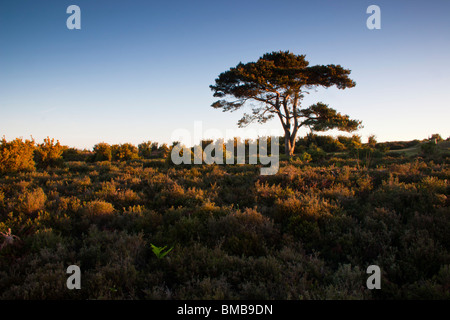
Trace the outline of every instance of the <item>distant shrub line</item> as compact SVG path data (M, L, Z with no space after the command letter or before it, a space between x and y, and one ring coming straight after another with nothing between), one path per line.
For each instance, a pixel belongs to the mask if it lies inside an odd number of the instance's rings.
M95 145L92 150L81 150L61 145L58 140L46 138L42 144L37 144L34 139L26 140L19 138L8 141L3 137L0 144L0 174L12 173L22 171L33 171L37 168L62 167L66 162L75 161L93 162L110 161L127 161L141 159L166 159L168 163L171 163L169 155L176 142L169 146L165 143L160 145L156 142L149 141L140 143L137 147L131 143L117 144L111 145L102 141ZM367 143L362 143L360 135L352 135L351 137L341 136L336 137L312 134L297 139L295 145L295 159L306 162L324 159L329 153L341 153L367 162L368 158L378 158L390 150L406 149L420 145L420 149L423 154L437 154L436 143L443 141L439 134L434 134L429 138L421 141L417 140L401 142L389 142L377 143L374 136L370 136ZM202 140L201 144L203 149L209 144L214 143L214 140ZM280 138L280 149L284 148L284 138ZM249 140L244 140L247 150Z

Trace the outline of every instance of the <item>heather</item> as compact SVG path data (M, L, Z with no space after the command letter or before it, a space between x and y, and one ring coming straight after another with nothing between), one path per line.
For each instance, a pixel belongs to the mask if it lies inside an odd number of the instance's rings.
M349 138L310 136L297 140L294 157L281 156L279 173L262 177L258 165L175 165L169 161L171 147L154 143L111 145L101 142L91 151L66 147L48 138L41 144L17 139L9 142L4 139L1 146L0 207L0 299L448 299L450 280L450 153L448 140L377 143L374 139L364 144L357 135ZM68 290L66 268L74 263L82 269L81 290ZM366 286L368 265L378 265L381 269L381 290L368 290ZM155 247L171 251L157 257Z

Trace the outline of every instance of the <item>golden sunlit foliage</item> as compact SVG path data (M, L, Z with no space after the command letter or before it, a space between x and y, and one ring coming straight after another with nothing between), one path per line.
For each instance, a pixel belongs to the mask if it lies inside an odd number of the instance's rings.
M33 171L35 168L35 163L33 159L33 156L35 148L34 140L24 140L18 138L14 140L9 142L3 137L1 141L0 148L0 173L13 172L22 171L20 170L29 171Z

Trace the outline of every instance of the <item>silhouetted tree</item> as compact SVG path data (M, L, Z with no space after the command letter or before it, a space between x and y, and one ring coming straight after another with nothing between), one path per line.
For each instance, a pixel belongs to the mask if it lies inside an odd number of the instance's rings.
M243 127L253 122L264 123L276 116L281 121L285 134L285 153L289 156L293 154L296 136L300 127L307 126L316 131L323 131L331 129L336 129L348 131L354 131L361 125L360 121L352 120L346 115L342 115L321 102L305 109L301 107L301 101L309 91L318 87L327 87L335 86L340 89L355 87L355 82L348 77L351 71L338 65L321 65L309 66L309 62L305 60L305 55L296 55L292 53L279 51L265 54L257 62L241 63L225 72L221 73L210 88L214 93L214 97L222 98L213 103L212 107L228 111L234 111L239 109L249 102L255 103L251 114L244 114L243 118L237 122L239 126Z

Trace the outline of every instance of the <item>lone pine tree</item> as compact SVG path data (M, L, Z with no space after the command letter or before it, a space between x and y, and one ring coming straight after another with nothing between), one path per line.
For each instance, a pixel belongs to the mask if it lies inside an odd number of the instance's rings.
M335 86L340 89L351 88L355 86L355 82L349 78L350 70L346 69L339 65L320 65L310 66L304 55L296 55L287 51L265 53L257 62L241 63L220 74L215 81L215 85L210 86L214 96L221 99L212 104L212 107L232 112L239 109L248 103L253 103L251 114L245 114L238 122L239 127L244 127L253 122L264 123L276 116L281 120L285 135L285 154L289 156L293 155L296 137L299 129L304 126L316 131L323 131L334 129L350 132L358 129L361 125L360 121L350 119L348 115L342 115L324 103L318 103L302 109L301 101L308 92L318 87L327 87Z

